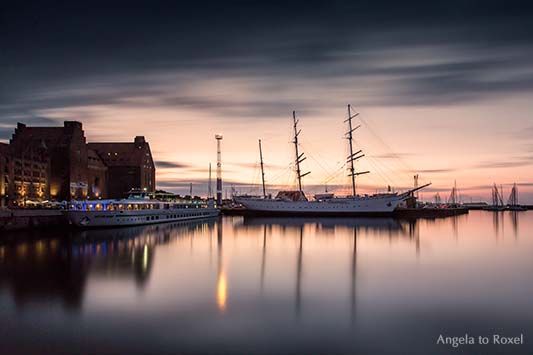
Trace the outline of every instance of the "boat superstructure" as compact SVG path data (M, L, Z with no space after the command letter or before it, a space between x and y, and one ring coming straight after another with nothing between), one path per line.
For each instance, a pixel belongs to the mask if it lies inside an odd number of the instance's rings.
M267 196L264 189L262 197L243 195L234 197L235 202L243 205L251 213L274 215L309 215L332 216L357 215L385 215L392 214L396 207L405 200L412 196L413 192L422 189L430 184L424 185L403 193L391 192L368 195L357 194L356 187L356 176L370 173L368 171L356 172L354 162L363 157L362 150L354 151L353 144L353 134L360 126L353 127L352 120L359 114L352 114L350 105L348 105L348 118L345 122L348 126L346 137L349 143L349 155L346 161L349 171L348 175L351 180L352 194L348 196L338 197L331 193L315 195L312 201L308 199L302 189L302 178L311 173L309 172L303 173L300 165L305 159L304 153L300 152L298 140L301 131L298 127L298 121L293 110L293 119L295 158L295 168L298 190L294 191L280 191L274 198ZM260 145L261 171L264 187L264 176L261 147Z
M70 223L78 227L107 227L149 224L205 218L218 216L219 211L215 206L214 200L177 199L173 201L163 201L152 199L146 192L140 191L131 191L127 199L117 200L98 200L76 201L71 202L66 213L68 219Z

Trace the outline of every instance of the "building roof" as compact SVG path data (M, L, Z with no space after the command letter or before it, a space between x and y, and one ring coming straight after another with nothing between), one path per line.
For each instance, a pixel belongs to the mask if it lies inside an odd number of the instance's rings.
M72 135L67 133L72 132L76 129L82 130L82 125L80 122L72 121L65 121L63 127L29 127L22 123L18 123L10 142L12 144L25 146L38 144L43 148L48 148L54 146L67 146L71 141Z
M154 167L153 161L151 155L149 144L145 141L143 137L137 136L133 142L128 143L124 142L116 143L88 143L88 148L96 151L107 166L135 166L146 165Z

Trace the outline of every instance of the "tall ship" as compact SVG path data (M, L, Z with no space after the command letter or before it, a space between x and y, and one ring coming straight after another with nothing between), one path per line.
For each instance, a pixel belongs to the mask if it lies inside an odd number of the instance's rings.
M218 216L219 211L216 207L213 199L204 200L186 199L179 199L172 201L164 201L152 199L150 195L144 191L140 190L132 190L129 194L128 198L119 200L100 200L74 201L70 203L66 213L67 218L72 225L85 228L98 227L105 227L126 226L161 223L214 217Z
M299 143L298 139L301 132L298 128L298 122L295 111L293 111L293 121L294 137L293 142L295 150L295 167L298 186L298 190L290 191L281 191L274 197L267 196L265 188L261 143L259 142L261 165L261 173L263 185L263 196L250 196L246 195L234 196L234 202L243 205L247 212L255 214L304 216L345 216L370 215L374 216L389 215L404 201L413 196L414 192L431 185L427 184L401 193L394 192L380 193L370 195L366 194L362 195L356 193L356 177L370 172L368 171L356 172L354 162L363 157L362 150L354 151L353 142L353 132L361 126L353 127L352 121L358 114L352 115L351 106L348 104L348 118L345 122L348 126L346 137L349 143L349 155L346 161L349 167L349 176L351 180L352 194L348 196L336 196L331 193L317 194L311 199L307 198L302 188L302 178L311 173L309 172L302 173L300 164L305 158L304 153L299 152Z

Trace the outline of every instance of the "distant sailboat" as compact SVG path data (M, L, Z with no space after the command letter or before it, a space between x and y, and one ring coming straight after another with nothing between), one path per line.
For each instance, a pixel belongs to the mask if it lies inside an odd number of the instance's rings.
M505 206L503 200L503 188L500 190L495 183L494 183L491 194L492 194L492 205L485 208L484 207L485 210L496 211L503 211L505 210Z
M527 210L525 207L520 205L518 199L518 192L517 188L516 183L514 183L508 200L507 209L513 211L523 211Z

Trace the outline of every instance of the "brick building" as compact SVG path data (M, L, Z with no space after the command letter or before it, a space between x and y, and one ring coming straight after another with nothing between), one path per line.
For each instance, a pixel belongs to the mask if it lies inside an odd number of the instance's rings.
M155 169L149 145L143 137L136 137L133 143L87 143L81 122L65 121L63 127L29 127L19 122L8 144L0 144L0 203L16 206L26 205L27 202L49 200L60 201L73 199L120 198L133 188L143 188L151 192L155 192Z
M108 182L108 167L100 157L97 152L92 149L88 149L88 195L89 199L108 198L107 186Z
M127 143L88 143L89 150L94 150L103 161L108 168L107 175L107 195L111 198L120 198L125 197L131 188L138 188L145 189L149 192L155 192L155 167L148 142L146 142L144 136L136 136L133 142Z
M14 166L14 176L15 200L20 200L21 198L34 199L40 198L58 200L83 199L87 197L87 148L82 123L71 121L65 121L63 127L29 127L19 122L10 141L10 148ZM31 187L40 174L39 186L41 195L33 193Z
M0 143L0 208L7 206L8 196L8 190L10 178L10 168L11 166L9 158L10 157L9 150L9 145L4 143Z

